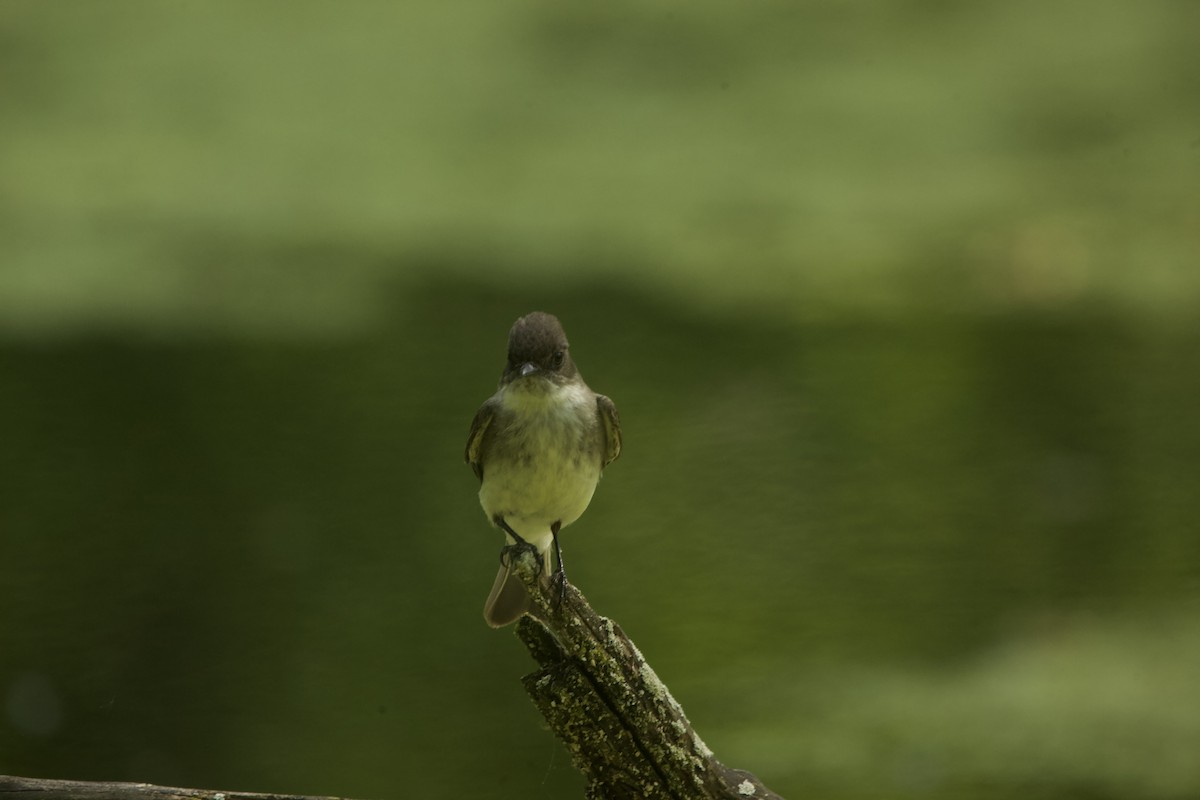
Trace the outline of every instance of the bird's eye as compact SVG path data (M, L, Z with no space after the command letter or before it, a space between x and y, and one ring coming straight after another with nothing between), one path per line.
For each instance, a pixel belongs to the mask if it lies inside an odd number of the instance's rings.
M558 369L563 365L565 358L565 352L561 350L558 350L553 353L551 360L551 364L553 368Z

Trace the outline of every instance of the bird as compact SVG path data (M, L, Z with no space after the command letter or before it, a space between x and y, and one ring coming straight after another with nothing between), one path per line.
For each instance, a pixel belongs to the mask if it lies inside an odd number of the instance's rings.
M560 321L552 314L536 311L516 319L509 332L507 358L496 392L481 405L471 423L464 458L480 481L479 500L488 520L505 532L507 543L527 542L538 550L546 576L551 574L551 548L557 556L558 566L554 575L565 583L558 532L578 519L587 508L603 470L621 454L622 441L618 412L612 400L589 389L570 354L568 341ZM531 607L528 592L502 555L500 568L484 608L485 622L497 629L516 621Z

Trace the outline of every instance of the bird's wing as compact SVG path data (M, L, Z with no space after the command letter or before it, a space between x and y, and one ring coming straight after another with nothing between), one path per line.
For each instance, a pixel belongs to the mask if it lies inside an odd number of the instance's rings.
M615 405L611 399L603 395L597 395L597 407L605 434L604 451L602 462L602 469L619 457L622 444L619 417Z
M465 459L479 480L483 481L482 448L484 436L494 417L496 405L493 400L489 399L479 408L472 421L465 450Z

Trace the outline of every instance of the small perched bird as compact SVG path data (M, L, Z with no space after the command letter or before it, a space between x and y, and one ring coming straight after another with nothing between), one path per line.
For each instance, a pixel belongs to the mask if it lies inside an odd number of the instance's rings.
M619 456L622 444L617 409L608 397L596 394L586 385L570 356L567 338L556 316L536 311L516 320L509 333L507 362L496 392L479 408L471 424L465 456L481 483L479 498L485 513L494 524L504 530L509 544L521 540L534 545L543 558L546 574L550 573L550 550L552 544L558 557L558 575L564 580L558 530L578 519L587 508L603 469ZM484 608L485 619L493 628L511 624L529 609L530 600L524 586L503 561Z

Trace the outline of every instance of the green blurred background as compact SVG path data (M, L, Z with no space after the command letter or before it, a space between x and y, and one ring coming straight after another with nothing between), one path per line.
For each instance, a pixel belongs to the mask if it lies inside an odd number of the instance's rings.
M637 642L720 758L791 798L1192 798L1200 796L1200 94L1200 3L1172 2L553 3L71 2L0 1L0 773L316 794L504 798L581 796L582 783L517 682L533 665L509 631L489 631L480 614L502 539L486 525L461 453L471 415L496 384L510 321L537 307L562 316L584 375L621 408L627 447L564 542L572 580Z

